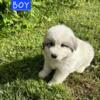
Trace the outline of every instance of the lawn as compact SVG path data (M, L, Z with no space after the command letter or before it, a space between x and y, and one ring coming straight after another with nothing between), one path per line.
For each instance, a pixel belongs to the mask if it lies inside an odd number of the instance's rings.
M43 0L31 0L32 2L32 7L31 11L26 11L20 12L12 11L10 8L10 1L8 0L0 0L0 100L99 100L100 98L100 1L98 0ZM44 58L43 60L42 45L43 39L47 29L50 27L60 23L62 23L72 28L75 33L75 35L81 39L88 41L94 48L95 52L95 56L89 68L86 69L83 74L76 73L76 72L70 75L69 76L63 84L55 85L57 86L49 87L47 86L47 82L50 78L50 77L45 80L43 80L38 77L38 73L43 66L43 64Z

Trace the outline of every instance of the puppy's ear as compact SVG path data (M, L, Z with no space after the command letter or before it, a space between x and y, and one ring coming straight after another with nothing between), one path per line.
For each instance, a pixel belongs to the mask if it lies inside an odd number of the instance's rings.
M47 32L46 34L43 41L42 45L42 49L44 49L46 44L46 42Z
M71 46L73 51L76 50L78 46L77 39L76 37L71 37Z

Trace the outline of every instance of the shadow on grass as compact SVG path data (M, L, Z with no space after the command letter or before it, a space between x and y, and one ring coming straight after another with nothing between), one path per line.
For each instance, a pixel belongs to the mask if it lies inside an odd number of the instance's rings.
M11 63L0 66L0 84L4 84L8 82L11 82L17 79L17 78L20 79L29 79L30 78L38 80L39 78L38 77L38 73L43 66L43 56L41 55L37 55L39 56L35 56L34 58L26 58L22 60L19 60L12 62Z

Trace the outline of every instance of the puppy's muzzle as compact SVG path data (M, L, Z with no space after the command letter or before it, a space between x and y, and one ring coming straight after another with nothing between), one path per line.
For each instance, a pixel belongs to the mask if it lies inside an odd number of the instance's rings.
M55 54L51 54L51 57L55 59L57 58L57 55Z

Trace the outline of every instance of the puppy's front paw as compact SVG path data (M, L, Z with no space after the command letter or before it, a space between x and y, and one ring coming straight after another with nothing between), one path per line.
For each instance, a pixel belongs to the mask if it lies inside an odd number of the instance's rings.
M55 81L50 81L48 84L48 86L54 86L52 85L60 84Z
M46 85L50 86L54 85L53 82L50 82Z
M46 76L45 70L44 72L43 70L39 72L39 77L41 78L45 78Z
M61 80L53 79L48 83L48 86L57 85L62 83L62 81Z

